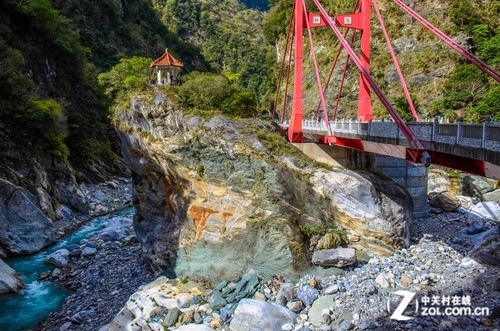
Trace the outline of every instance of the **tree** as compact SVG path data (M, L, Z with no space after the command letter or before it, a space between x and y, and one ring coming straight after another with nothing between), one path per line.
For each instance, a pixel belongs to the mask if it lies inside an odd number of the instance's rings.
M223 112L227 114L232 114L241 117L251 117L256 115L257 109L257 99L255 94L251 92L247 91L238 91L233 93L229 98L224 101L221 107Z
M473 108L471 112L467 113L466 118L467 121L482 122L484 121L486 116L492 116L492 120L500 122L500 85L496 84L491 88L477 106Z
M404 121L408 122L413 121L415 120L411 111L410 105L409 104L405 96L400 96L396 98L395 97L394 104L393 102L395 108L397 109L399 114ZM417 111L419 107L419 103L417 99L413 96L411 96L411 99L414 106Z
M200 109L209 109L211 110L220 108L223 102L232 95L235 89L230 83L228 79L222 75L210 73L193 72L184 77L184 83L180 86L179 91L180 96L188 106Z
M475 106L488 89L488 81L485 74L478 69L474 64L463 64L456 67L454 72L448 79L444 87L444 102L443 107L454 110L471 108Z
M146 88L148 83L148 72L152 59L144 57L133 57L129 59L121 59L119 63L112 68L109 72L103 73L98 76L98 80L101 85L105 87L106 94L114 98L130 91Z

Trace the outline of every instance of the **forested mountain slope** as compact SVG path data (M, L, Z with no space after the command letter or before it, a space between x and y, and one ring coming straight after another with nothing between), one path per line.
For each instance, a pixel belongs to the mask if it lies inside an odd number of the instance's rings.
M235 0L210 1L204 0L172 0L168 1L154 0L155 6L162 15L162 20L167 27L181 38L187 40L200 48L203 55L213 71L225 72L234 76L240 86L261 96L271 89L266 85L267 69L267 55L270 49L266 43L262 30L262 22L263 16L261 12L246 8Z
M19 159L28 160L32 155L36 160L43 159L50 164L54 158L65 164L67 159L72 165L86 172L108 167L104 161L112 157L116 138L108 117L109 102L102 92L97 82L97 74L118 63L120 58L138 55L154 58L161 54L167 46L178 56L182 57L189 69L206 69L205 62L195 46L182 41L162 24L149 0L126 1L65 1L33 0L27 1L7 0L0 3L0 61L2 68L0 75L0 94L1 106L0 113L2 153L5 154L2 172L9 173L19 165Z

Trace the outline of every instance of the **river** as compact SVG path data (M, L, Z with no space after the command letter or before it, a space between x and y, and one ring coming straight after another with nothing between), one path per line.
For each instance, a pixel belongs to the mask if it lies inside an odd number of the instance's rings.
M85 226L67 236L63 240L48 247L36 254L10 258L3 260L18 272L25 286L19 293L4 295L0 296L0 331L12 331L25 329L33 326L40 321L48 317L51 312L56 310L61 306L65 299L70 293L54 281L48 280L41 281L37 280L39 274L48 271L53 270L54 266L44 263L45 258L50 254L59 249L66 248L71 245L79 244L84 239L100 231L110 218L114 216L132 217L135 211L132 207L115 213L95 218Z

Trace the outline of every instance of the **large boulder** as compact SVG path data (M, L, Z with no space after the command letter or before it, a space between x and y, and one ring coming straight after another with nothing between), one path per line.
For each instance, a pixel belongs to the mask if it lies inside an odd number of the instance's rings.
M491 201L500 202L500 189L495 189L497 190L493 191L483 194L483 200L486 201Z
M314 326L318 326L324 322L323 316L324 310L329 310L335 305L334 301L335 295L325 295L327 296L322 296L315 300L308 312L309 320Z
M100 234L101 238L105 241L119 241L125 238L133 233L132 220L128 218L120 217L113 217L106 225L106 227L102 230Z
M434 207L442 209L443 211L447 211L449 212L453 211L459 207L460 207L460 201L454 196L449 192L441 192L437 193L436 192L429 194L429 204Z
M409 244L408 226L412 216L412 201L410 196L394 182L382 179L368 173L360 174L351 171L318 169L313 162L277 133L271 125L259 120L234 121L222 116L216 116L208 120L183 114L175 101L166 101L156 105L140 97L133 99L129 109L122 109L116 112L119 122L117 129L121 142L123 155L133 174L136 214L133 224L138 239L142 244L144 256L156 271L173 270L178 278L202 274L212 281L235 278L252 269L264 276L275 274L291 277L300 269L311 267L306 237L307 229L327 227L337 222L352 235L363 239L358 243L379 252L386 253ZM329 245L339 240L330 240Z
M181 307L188 305L195 296L200 296L204 290L202 286L196 283L190 281L186 283L179 280L170 280L164 277L160 277L154 281L139 288L138 291L131 295L125 305L109 324L99 330L104 331L139 330L166 330L162 324L158 322L157 315L159 311L169 311L173 309L187 310Z
M465 174L460 177L461 181L462 190L464 194L472 197L476 197L482 200L484 199L484 195L490 192L494 191L495 180L479 176L469 175L465 175Z
M2 260L0 258L0 294L3 294L13 292L18 292L23 286L22 282L19 278L16 271L13 269Z
M233 331L259 331L263 330L276 331L281 331L282 325L295 322L296 314L284 307L270 302L251 299L242 299L238 305L234 313L234 316L230 324L230 329Z
M357 173L352 171L340 169L335 169L331 171L316 171L312 176L310 181L315 191L325 197L329 198L338 212L336 221L353 236L360 238L360 244L373 251L384 254L390 253L393 249L407 247L409 243L409 228L412 218L413 206L411 196L393 181L381 178L369 173Z
M53 243L55 230L52 222L37 206L37 199L30 192L23 188L19 187L4 179L0 179L0 245L13 255L25 254L29 254L37 252L49 244Z
M478 219L485 220L496 221L496 222L500 221L500 204L497 202L487 201L489 202L480 202L471 207L469 211L468 218L470 220L474 220Z
M69 250L65 249L60 249L47 256L44 262L48 264L51 264L57 267L64 267L68 265L69 261Z
M318 250L313 253L312 259L312 263L316 265L327 267L336 267L341 268L353 265L356 261L356 253L354 249L350 248L335 248L337 249Z
M469 252L468 256L478 262L482 264L486 264L496 266L500 266L500 231L495 231L489 236L481 243L475 246L472 251Z
M428 169L428 175L427 190L429 195L432 193L440 193L450 191L451 187L451 184L449 176L446 172L440 169Z

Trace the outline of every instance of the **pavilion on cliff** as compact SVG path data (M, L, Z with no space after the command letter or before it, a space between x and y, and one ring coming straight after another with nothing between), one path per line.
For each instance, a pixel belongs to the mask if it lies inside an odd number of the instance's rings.
M166 49L164 54L153 62L150 66L152 68L156 68L157 72L157 84L160 85L168 84L169 85L176 84L179 79L179 74L184 66L182 62L173 57L168 51L168 49Z

